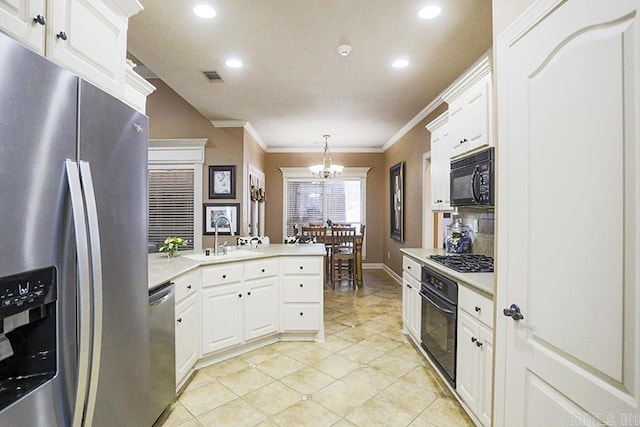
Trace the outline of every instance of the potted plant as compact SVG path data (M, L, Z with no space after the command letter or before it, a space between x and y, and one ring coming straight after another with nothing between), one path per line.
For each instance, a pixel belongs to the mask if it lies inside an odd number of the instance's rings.
M159 249L160 252L166 252L169 258L176 256L180 246L187 246L187 240L180 237L171 236L173 237L167 237L164 241L163 245Z

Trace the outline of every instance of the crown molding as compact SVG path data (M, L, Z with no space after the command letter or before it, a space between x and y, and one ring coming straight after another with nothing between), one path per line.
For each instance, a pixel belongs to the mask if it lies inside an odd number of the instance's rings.
M448 122L449 114L448 116L448 110L443 113L428 124L424 127L432 133L436 129L437 129Z
M280 147L276 148L270 148L264 151L268 153L323 153L324 147ZM373 147L368 148L362 147L343 147L339 148L331 148L330 151L332 154L337 153L382 153L385 151L381 148L377 148Z
M239 127L244 128L262 149L266 152L268 151L268 148L258 133L248 121L238 120L213 120L211 122L214 127L219 128L235 128Z

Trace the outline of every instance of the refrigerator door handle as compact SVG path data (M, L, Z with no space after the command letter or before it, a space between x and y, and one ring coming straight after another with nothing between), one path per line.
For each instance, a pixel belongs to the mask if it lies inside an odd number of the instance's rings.
M92 424L95 407L99 374L102 342L103 299L102 284L102 263L101 246L95 194L90 165L88 161L80 161L80 176L83 190L88 222L92 284L93 300L92 304L93 314L93 336L91 364L85 421L88 426Z
M74 228L78 274L78 328L77 387L73 413L72 427L79 427L83 425L89 378L92 327L91 322L90 268L88 238L84 202L82 194L82 187L77 162L67 159L65 162L66 174L69 187Z

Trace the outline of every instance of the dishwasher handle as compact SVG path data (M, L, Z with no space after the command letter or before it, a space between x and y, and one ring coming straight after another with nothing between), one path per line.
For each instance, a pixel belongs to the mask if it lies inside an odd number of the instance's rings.
M153 291L149 295L149 307L160 305L172 297L175 291L174 283L170 282Z

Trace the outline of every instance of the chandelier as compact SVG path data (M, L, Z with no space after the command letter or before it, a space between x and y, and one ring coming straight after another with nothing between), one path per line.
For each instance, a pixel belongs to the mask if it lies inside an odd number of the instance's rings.
M331 135L322 135L325 140L324 154L322 164L318 164L310 167L309 168L313 176L315 177L327 179L333 178L339 175L343 171L343 166L333 164L331 158L328 146L328 139Z

